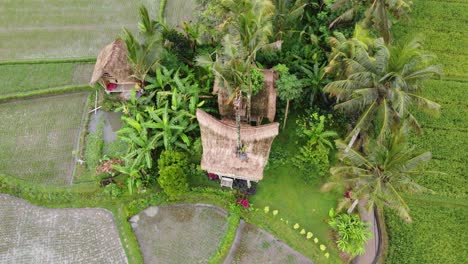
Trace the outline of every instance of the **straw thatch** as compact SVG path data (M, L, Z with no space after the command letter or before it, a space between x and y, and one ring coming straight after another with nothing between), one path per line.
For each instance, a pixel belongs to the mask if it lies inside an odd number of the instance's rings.
M102 79L115 83L135 82L135 80L131 77L133 73L131 68L128 62L127 55L127 49L125 44L122 40L118 39L108 45L99 53L90 83L92 85Z
M264 117L268 118L270 122L273 122L276 114L276 98L277 96L275 88L275 81L278 77L276 71L272 69L265 70L261 70L264 76L264 88L259 91L260 92L251 98L251 114L252 120L256 119L261 121ZM223 116L233 118L235 114L232 100L227 91L220 86L218 81L215 81L213 89L213 93L218 93L218 101L219 113ZM246 103L243 102L240 116L245 117L246 113Z
M198 108L196 115L200 126L203 151L201 166L205 171L223 176L253 181L260 181L263 177L263 171L269 156L271 145L279 130L279 124L275 122L267 125L256 126L244 125L241 128L241 141L246 150L247 158L243 160L236 155L237 143L237 130L234 121L230 120L226 120L220 121Z

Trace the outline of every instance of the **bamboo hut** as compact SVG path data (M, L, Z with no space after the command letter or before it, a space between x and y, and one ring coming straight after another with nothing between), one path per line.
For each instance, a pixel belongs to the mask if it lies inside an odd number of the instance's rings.
M98 55L90 83L92 85L99 83L104 88L107 93L122 93L124 98L129 95L131 90L134 89L140 90L139 81L132 77L133 72L128 62L126 45L122 40L118 39L105 47Z
M241 138L244 149L245 156L240 157L236 151L237 145L237 129L233 120L219 120L213 117L202 110L198 109L196 115L200 126L203 154L201 164L201 168L220 177L223 186L223 180L228 180L232 183L232 179L241 179L246 181L249 186L251 181L257 182L263 178L263 171L268 159L272 143L274 139L278 134L279 128L279 124L275 122L267 125L253 126L243 124L240 130Z
M262 120L266 117L271 122L273 122L276 114L276 98L277 96L275 88L275 81L278 77L276 71L272 69L264 70L262 68L261 72L264 76L264 88L251 98L251 120L257 122L257 124L261 124ZM234 119L235 113L231 98L226 90L221 87L218 81L215 81L213 89L213 93L218 95L218 101L219 113L224 117ZM240 112L242 121L246 119L246 105L244 101L241 106L241 110Z

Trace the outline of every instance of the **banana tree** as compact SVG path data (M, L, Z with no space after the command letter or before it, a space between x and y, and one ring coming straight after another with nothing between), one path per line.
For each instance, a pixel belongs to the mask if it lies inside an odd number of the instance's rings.
M164 108L155 110L154 108L148 108L147 111L152 120L144 125L155 130L154 137L162 142L162 144L166 150L173 150L175 145L183 149L187 149L191 144L191 139L186 135L197 127L197 123L190 123L190 116L184 111L173 111L169 109L167 103Z

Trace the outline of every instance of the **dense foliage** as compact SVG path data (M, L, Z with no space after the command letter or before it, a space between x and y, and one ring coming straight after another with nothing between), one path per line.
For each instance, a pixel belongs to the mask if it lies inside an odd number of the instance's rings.
M337 232L338 236L337 243L338 248L342 251L348 253L353 256L361 255L365 253L365 245L368 240L372 237L372 233L369 229L369 224L362 222L358 216L354 214L335 214L332 208L329 213L331 218L329 222L330 227Z
M189 171L188 162L188 158L184 153L173 151L163 151L160 156L158 163L159 174L158 181L159 184L167 195L171 198L175 198L180 196L188 191L187 175Z

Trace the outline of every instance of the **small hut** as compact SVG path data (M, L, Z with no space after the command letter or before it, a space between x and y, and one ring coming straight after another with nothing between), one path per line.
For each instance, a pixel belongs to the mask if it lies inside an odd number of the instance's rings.
M105 47L98 55L90 84L93 85L98 82L108 93L116 93L114 92L129 94L132 89L139 89L140 86L138 80L132 77L133 72L128 62L126 45L122 40L118 39Z
M263 178L263 171L268 159L272 143L279 131L279 124L275 122L267 125L253 126L243 124L240 130L241 138L244 149L245 156L240 158L236 150L237 146L237 129L233 120L219 120L213 117L202 110L198 109L196 114L200 127L203 150L203 154L201 164L201 168L211 173L216 174L221 178L221 183L226 182L227 187L235 179L241 179L246 181L249 188L251 181L257 182Z
M251 98L251 120L257 122L257 124L261 124L262 120L266 117L271 122L273 122L276 114L276 98L277 96L275 88L275 81L278 77L276 71L272 69L265 70L263 69L259 71L264 75L264 88ZM213 89L213 93L218 95L218 101L219 113L224 117L234 119L235 114L232 102L233 101L226 90L220 87L219 83L216 80ZM244 102L241 106L241 118L244 122L246 119L246 105Z

